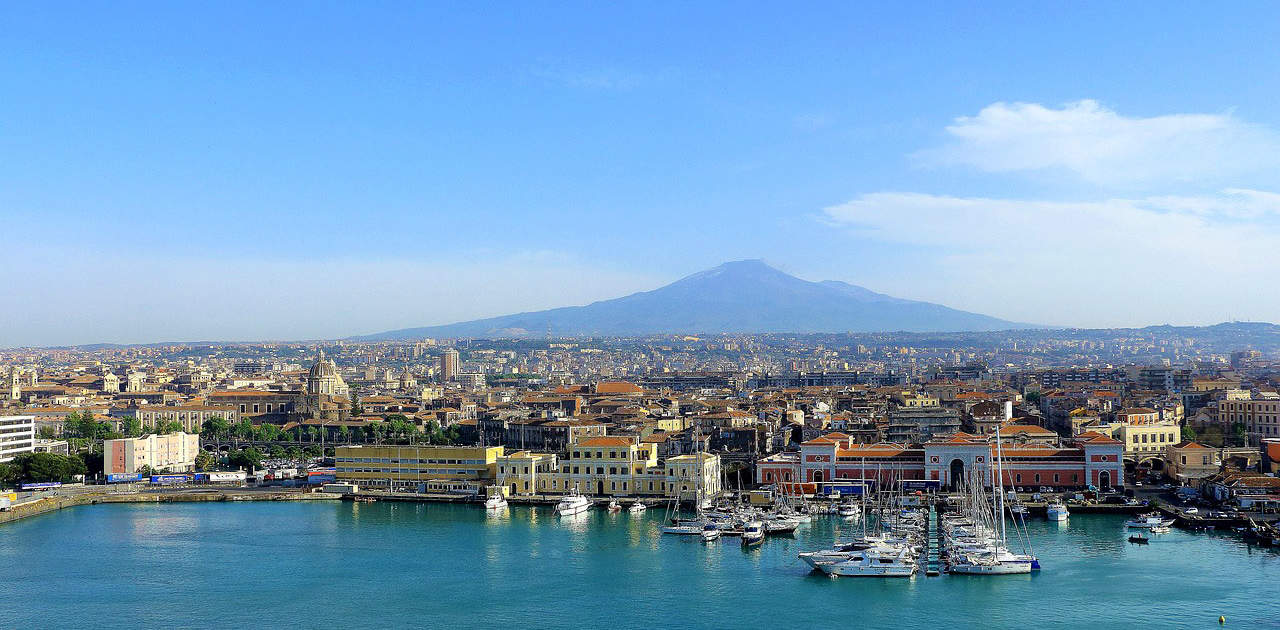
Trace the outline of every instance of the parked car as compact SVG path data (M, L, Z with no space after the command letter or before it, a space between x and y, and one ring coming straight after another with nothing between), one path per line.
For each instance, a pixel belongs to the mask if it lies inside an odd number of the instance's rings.
M1198 508L1194 507L1188 507L1184 509L1184 513L1187 514L1198 514L1199 512Z

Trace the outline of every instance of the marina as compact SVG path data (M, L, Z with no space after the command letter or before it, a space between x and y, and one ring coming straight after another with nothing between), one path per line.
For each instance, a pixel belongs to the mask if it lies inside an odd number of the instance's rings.
M853 524L835 515L818 515L790 536L768 536L761 545L746 547L731 536L704 543L699 536L662 535L663 509L609 514L602 505L572 517L556 517L553 507L514 506L495 512L473 505L441 503L271 501L103 505L66 510L9 524L0 540L0 560L10 569L0 581L0 610L14 626L41 627L40 619L96 618L104 628L160 625L181 618L189 626L309 627L342 619L353 626L462 625L479 609L498 622L536 619L540 627L622 626L713 628L735 612L768 608L770 617L808 625L846 624L853 609L868 623L892 621L897 628L971 627L980 618L986 628L1024 627L1034 602L1051 602L1057 619L1047 627L1090 627L1098 617L1117 627L1146 624L1153 609L1181 622L1175 627L1212 627L1221 613L1236 627L1274 626L1273 577L1280 569L1280 553L1249 546L1226 532L1195 533L1176 529L1141 546L1128 544L1127 516L1076 514L1065 524L1030 517L1025 530L1044 569L1035 573L989 578L949 574L890 580L831 579L797 558L798 553L830 546L838 537L853 534ZM585 608L572 620L554 615L567 604L586 601L609 603ZM60 597L40 597L40 610L21 604L31 593L58 592ZM57 545L25 546L26 540L59 540ZM126 617L111 613L121 606L137 612Z

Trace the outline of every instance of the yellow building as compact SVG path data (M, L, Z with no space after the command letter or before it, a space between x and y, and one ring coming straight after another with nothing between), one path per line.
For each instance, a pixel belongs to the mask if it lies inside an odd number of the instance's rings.
M1124 443L1125 452L1132 454L1163 454L1168 447L1178 443L1180 436L1180 429L1178 425L1170 422L1166 423L1143 425L1121 424L1115 432L1114 437Z
M667 482L663 495L675 498L692 499L699 488L698 479L701 474L700 486L702 497L715 496L721 492L721 467L719 455L707 453L696 453L671 457L664 462Z
M690 424L687 417L663 417L647 420L646 423L654 426L657 431L670 432L678 432L688 428Z
M549 478L548 475L557 471L557 456L554 454L525 451L517 451L496 458L497 470L496 484L506 496L534 494L538 488L539 481Z
M339 482L349 482L376 489L417 492L477 493L496 479L497 461L504 453L504 447L438 446L339 446L336 451L336 477Z
M573 490L599 496L662 495L662 480L657 459L657 444L638 443L634 437L614 436L597 436L583 439L569 446L567 456L560 460L558 472L539 477L537 483L538 493L563 494ZM653 491L647 490L652 485Z

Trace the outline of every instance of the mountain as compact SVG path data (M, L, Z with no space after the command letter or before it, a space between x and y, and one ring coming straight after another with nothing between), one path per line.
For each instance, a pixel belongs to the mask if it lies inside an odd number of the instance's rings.
M727 263L689 276L661 288L582 306L559 308L443 325L397 330L363 336L356 340L398 340L418 338L513 337L544 334L549 330L556 336L631 336L651 334L708 333L942 331L987 331L1034 327L930 303L896 298L840 281L809 282L782 272L757 259Z

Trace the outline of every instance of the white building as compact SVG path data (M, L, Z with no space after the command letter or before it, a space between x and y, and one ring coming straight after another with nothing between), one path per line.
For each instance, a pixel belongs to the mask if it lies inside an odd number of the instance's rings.
M0 416L0 463L10 461L19 454L33 452L35 443L35 431L34 416Z
M196 456L199 452L199 435L179 432L166 435L150 435L145 437L108 440L104 441L104 474L136 473L147 466L156 471L167 470L173 472L188 472L194 469Z

